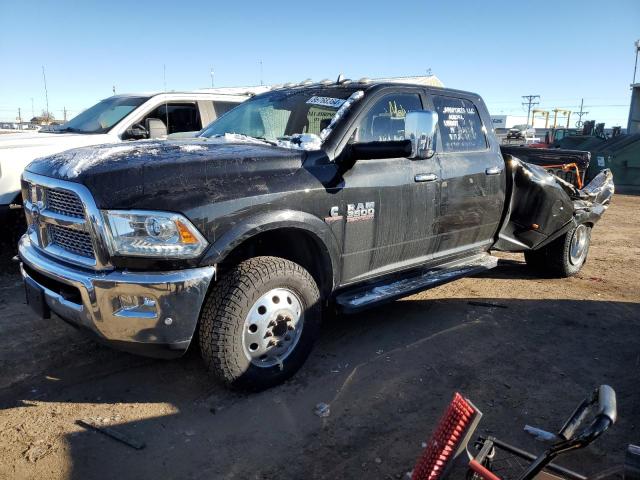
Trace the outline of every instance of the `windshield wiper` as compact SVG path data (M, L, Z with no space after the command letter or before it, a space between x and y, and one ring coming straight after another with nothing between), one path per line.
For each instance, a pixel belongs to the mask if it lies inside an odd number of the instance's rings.
M47 129L47 133L86 133L82 131L71 127L60 127L58 128L52 128L48 130Z
M267 139L263 137L253 136L245 134L237 133L225 133L223 134L216 134L209 137L207 138L223 138L227 135L238 137L244 137L248 139L251 139L258 140L265 143L275 146L277 146L277 143L273 141Z

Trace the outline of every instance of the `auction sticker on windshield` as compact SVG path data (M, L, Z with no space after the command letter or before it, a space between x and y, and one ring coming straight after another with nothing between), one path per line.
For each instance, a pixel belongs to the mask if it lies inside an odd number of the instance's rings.
M344 99L329 97L312 96L306 103L308 104L319 105L337 109L345 103Z

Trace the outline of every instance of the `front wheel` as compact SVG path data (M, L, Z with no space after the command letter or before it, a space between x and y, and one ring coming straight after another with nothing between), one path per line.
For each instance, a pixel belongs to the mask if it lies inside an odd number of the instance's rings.
M581 224L572 228L562 236L541 249L532 251L525 252L525 259L528 266L541 273L557 277L569 277L578 273L586 261L590 245L591 229L587 224Z
M278 257L255 257L239 264L225 274L208 295L200 318L199 339L202 356L209 370L229 386L247 390L261 390L279 384L295 373L308 357L319 331L321 316L320 296L318 288L312 276L298 264Z

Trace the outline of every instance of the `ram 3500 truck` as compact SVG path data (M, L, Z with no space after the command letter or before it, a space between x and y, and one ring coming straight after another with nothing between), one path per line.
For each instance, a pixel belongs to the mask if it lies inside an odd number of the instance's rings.
M206 366L228 385L250 389L267 388L288 378L304 363L317 336L323 311L354 312L496 266L492 250L524 252L528 265L542 272L562 276L574 275L586 261L592 228L607 207L614 189L610 172L605 171L582 190L538 167L501 153L486 106L478 95L455 90L402 84L341 81L278 89L252 98L215 121L195 139L166 142L138 142L127 147L97 147L77 149L31 163L23 175L22 190L29 229L18 244L28 301L42 316L51 312L116 347L148 355L172 358L183 354L196 337ZM562 162L561 151L552 163Z
M119 94L102 100L62 125L43 128L39 131L0 135L0 224L4 227L0 239L11 240L15 243L24 226L20 188L20 177L25 167L34 159L77 147L127 142L133 140L159 138L180 132L197 132L252 95L267 91L269 87L226 87L214 89L203 89L198 91L130 94ZM19 228L19 233L14 234L14 228Z

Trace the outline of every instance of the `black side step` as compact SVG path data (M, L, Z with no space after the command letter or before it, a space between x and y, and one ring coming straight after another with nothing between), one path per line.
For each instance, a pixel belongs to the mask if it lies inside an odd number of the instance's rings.
M468 276L494 268L498 262L497 258L487 254L482 254L443 267L413 272L410 276L398 277L341 293L336 298L336 302L341 311L345 313L354 313L372 306L391 301Z

